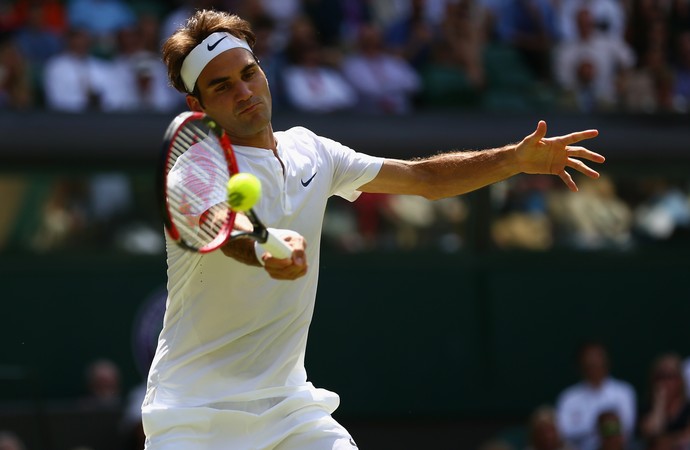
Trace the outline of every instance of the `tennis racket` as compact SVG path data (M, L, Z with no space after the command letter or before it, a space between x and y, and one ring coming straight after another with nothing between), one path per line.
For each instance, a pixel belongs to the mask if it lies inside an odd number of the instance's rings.
M224 130L209 117L199 112L184 112L175 117L166 130L163 141L158 184L161 211L166 231L170 238L186 250L201 253L209 253L236 239L252 239L258 242L275 258L290 258L292 251L289 245L265 227L252 209L243 212L252 224L253 231L240 231L235 229L236 212L228 204L227 184L231 176L239 172L230 140Z

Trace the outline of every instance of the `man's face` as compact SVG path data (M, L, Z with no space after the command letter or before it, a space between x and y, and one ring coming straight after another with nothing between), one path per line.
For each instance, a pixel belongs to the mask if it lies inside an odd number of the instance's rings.
M590 383L597 384L603 380L608 374L608 363L606 353L603 349L597 346L591 346L584 351L580 359L581 368L584 378L590 382Z
M261 135L270 125L272 111L271 96L266 77L251 53L242 48L235 48L222 53L207 64L197 80L197 84L203 108L197 99L188 97L189 106L195 110L203 111L219 123L227 132L234 143L241 145L251 145L254 137Z

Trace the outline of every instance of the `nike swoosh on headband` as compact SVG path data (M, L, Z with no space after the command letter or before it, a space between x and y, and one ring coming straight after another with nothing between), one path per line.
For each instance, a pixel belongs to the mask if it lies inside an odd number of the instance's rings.
M221 38L213 44L207 44L207 50L209 51L213 51L218 44L222 41L228 37L226 36L224 36Z
M190 93L193 92L195 85L200 74L209 62L222 53L228 50L236 48L242 48L253 53L248 43L243 39L239 38L228 32L222 31L213 33L207 37L193 49L190 52L185 58L181 67L180 74L186 90Z

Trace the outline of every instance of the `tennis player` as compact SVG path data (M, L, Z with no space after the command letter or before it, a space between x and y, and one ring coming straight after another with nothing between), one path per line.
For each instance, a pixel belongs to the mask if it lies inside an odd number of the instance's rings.
M604 157L575 144L598 135L596 129L546 139L546 122L539 122L535 131L517 144L482 151L454 152L412 161L385 159L363 154L301 127L275 132L271 124L271 96L265 74L251 51L256 40L246 20L223 12L200 10L166 41L162 51L172 85L185 94L189 109L207 113L227 131L234 145L240 170L254 173L262 183L263 195L255 210L267 225L277 229L293 250L292 258L276 259L249 240L232 241L219 251L204 255L182 250L168 241L168 301L163 328L148 379L147 394L142 408L147 450L244 450L253 449L312 450L356 449L356 443L347 431L330 416L340 403L336 393L314 387L308 380L304 362L308 330L312 317L317 287L321 227L328 198L335 195L354 201L361 192L420 195L430 199L459 195L521 173L555 174L572 190L578 190L566 167L595 178L599 175L581 160L603 163Z

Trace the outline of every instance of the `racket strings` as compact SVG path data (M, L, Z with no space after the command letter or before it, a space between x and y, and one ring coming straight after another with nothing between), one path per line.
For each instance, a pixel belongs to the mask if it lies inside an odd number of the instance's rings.
M225 188L229 175L227 164L220 147L212 145L213 140L208 137L212 134L191 121L179 130L172 144L167 169L169 173L175 170L180 176L175 181L173 186L167 186L171 218L185 241L199 248L211 243L226 227L229 217L228 208L225 199Z

